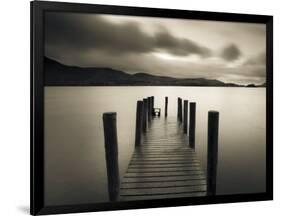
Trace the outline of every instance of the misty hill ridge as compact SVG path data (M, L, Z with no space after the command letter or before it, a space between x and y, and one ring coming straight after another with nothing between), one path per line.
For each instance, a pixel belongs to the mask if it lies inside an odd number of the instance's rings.
M118 86L127 85L137 86L154 85L158 86L162 85L169 86L215 86L239 86L239 85L230 83L226 83L216 80L211 80L203 78L197 78L193 79L185 78L176 78L164 76L157 76L145 73L137 73L132 75L119 70L117 70L110 68L103 68L97 67L85 68L74 66L67 66L60 63L54 60L45 57L44 63L45 69L45 85L52 86L92 86L105 86L114 85Z

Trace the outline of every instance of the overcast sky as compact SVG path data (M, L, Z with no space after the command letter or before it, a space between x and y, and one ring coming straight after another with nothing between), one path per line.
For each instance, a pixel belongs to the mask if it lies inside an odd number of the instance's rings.
M63 13L47 12L45 19L45 55L64 64L85 67L108 67L124 71L132 74L142 72L158 75L187 78L199 78L218 79L222 81L243 84L254 83L258 84L265 82L266 68L265 60L266 38L266 26L262 24L253 24L228 22L206 21L128 16Z

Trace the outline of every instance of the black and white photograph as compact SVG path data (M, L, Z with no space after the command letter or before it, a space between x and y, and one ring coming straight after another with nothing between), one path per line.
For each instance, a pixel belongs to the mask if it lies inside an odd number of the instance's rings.
M160 199L238 194L262 193L266 190L266 24L249 23L119 15L61 12L46 12L44 22L44 144L45 200L47 205L62 205Z

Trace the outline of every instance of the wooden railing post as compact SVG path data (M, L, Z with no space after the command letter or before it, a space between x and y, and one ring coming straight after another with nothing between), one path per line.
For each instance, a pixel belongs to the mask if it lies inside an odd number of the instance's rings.
M147 128L147 99L143 99L143 115L142 124L143 128L142 126L143 132L146 132Z
M208 143L207 164L207 195L212 196L216 194L216 181L217 171L218 151L218 141L219 121L219 112L215 111L209 111L208 114Z
M195 102L191 102L190 105L190 113L189 120L190 120L189 127L189 144L191 148L195 148L195 137L196 121L196 104Z
M184 122L183 129L184 133L187 134L188 130L187 132L188 126L188 100L184 100L184 114L183 119L184 117L183 122Z
M167 117L168 111L168 98L166 95L165 100L165 117Z
M148 122L152 121L151 120L151 98L149 97L147 97L147 106L148 118Z
M150 98L150 109L151 119L153 116L153 96L148 97Z
M179 121L179 110L180 104L179 106L180 102L180 98L178 96L177 105L177 117Z
M178 98L178 119L181 123L182 121L182 99L180 98Z
M139 146L141 144L141 140L142 124L143 108L143 101L139 101L141 100L137 101L136 119L136 123L135 138L135 146Z
M118 157L118 141L116 123L116 114L115 112L111 112L109 113L104 113L103 116L104 137L105 147L106 164L107 170L108 187L109 199L111 201L115 201L118 199L120 186L119 174Z
M153 113L154 107L154 96L151 96L152 100L152 109L151 107Z

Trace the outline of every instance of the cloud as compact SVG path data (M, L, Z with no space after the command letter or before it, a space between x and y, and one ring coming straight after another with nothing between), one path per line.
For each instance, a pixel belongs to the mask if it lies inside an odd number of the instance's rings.
M241 55L242 54L238 47L235 44L231 44L229 45L224 48L223 49L220 56L227 61L234 61L238 59Z
M212 53L211 52L208 48L204 47L203 47L188 39L184 38L177 38L173 36L167 31L161 31L163 32L158 32L155 36L155 47L158 48L162 49L172 54L179 56L184 56L192 54L196 54L206 57L204 56L208 56Z
M266 65L266 53L264 52L261 53L248 59L245 63L245 65Z
M117 55L126 55L132 53L147 53L162 50L173 55L180 56L187 56L191 54L197 54L205 57L210 55L210 50L188 39L175 37L169 31L165 29L152 35L145 33L141 28L138 23L131 21L117 24L107 20L98 15L91 15L51 13L46 13L46 24L45 35L47 51L50 56L55 55L57 51L65 52L65 54L68 54L70 50L80 52L84 52L92 50L102 51ZM59 48L62 50L57 50Z
M177 20L174 24L174 28L170 28L171 24L164 19L160 21L156 21L152 18L135 17L134 19L129 19L125 16L117 22L115 19L117 15L109 20L107 15L64 13L47 12L45 19L45 55L64 64L85 67L108 67L124 71L133 74L139 72L143 72L157 75L187 78L195 78L202 77L212 79L219 79L223 81L241 83L245 84L254 82L259 83L264 80L266 75L265 52L257 54L256 56L248 57L262 49L263 43L257 43L257 50L246 49L242 46L245 43L249 44L245 38L239 41L233 34L225 35L225 32L219 33L216 29L215 33L221 35L221 38L228 38L216 47L210 45L218 43L218 39L214 38L214 34L210 28L202 28L202 32L196 36L192 35L194 28L188 26L186 21ZM241 35L249 28L246 28L240 31ZM221 50L219 47L224 44L228 45ZM255 37L251 34L251 40ZM188 30L182 31L183 27ZM211 25L206 22L206 26ZM212 47L212 50L206 47ZM176 26L179 22L181 25Z

